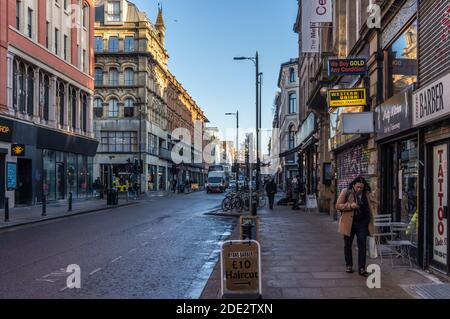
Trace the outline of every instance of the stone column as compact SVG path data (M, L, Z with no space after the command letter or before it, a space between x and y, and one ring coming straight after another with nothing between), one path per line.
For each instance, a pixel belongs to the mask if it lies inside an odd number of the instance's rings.
M13 89L14 73L13 75L14 70L13 65L14 67L14 54L13 54L9 52L7 54L7 104L9 112L9 114L13 115L15 111L14 112L13 105ZM17 84L16 82L16 86L17 88Z
M37 123L41 121L40 114L40 92L40 78L39 74L40 72L40 68L36 67L34 71L34 87L33 108L33 114L32 121Z
M75 114L72 114L72 117L75 116L75 132L79 134L81 134L81 127L80 123L81 113L81 91L80 89L76 89L76 107Z
M57 95L58 90L57 89L57 77L53 75L50 79L49 88L49 119L48 124L53 127L56 127L56 111L57 99L59 98Z
M93 123L94 119L93 112L93 97L92 95L88 95L87 100L87 115L86 128L87 134L89 137L93 137Z

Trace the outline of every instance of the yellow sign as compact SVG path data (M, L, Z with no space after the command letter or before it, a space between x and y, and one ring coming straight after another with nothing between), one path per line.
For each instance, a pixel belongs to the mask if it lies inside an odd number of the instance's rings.
M10 129L8 126L0 125L0 133L5 134L9 134L11 130Z
M260 247L258 242L254 241L228 241L223 244L222 249L222 279L226 284L221 287L226 288L227 291L234 292L238 291L240 292L259 293L261 281L260 274Z
M345 107L360 106L368 104L367 103L366 89L340 89L334 90L328 90L328 102L330 108L341 107Z
M24 156L25 154L25 145L23 144L12 144L11 147L11 152L12 156Z

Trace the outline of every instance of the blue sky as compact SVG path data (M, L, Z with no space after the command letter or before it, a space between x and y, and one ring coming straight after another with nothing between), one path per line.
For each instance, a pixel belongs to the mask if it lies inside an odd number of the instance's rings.
M183 85L204 111L211 123L208 125L218 127L223 130L235 127L235 117L225 117L224 112L240 111L240 127L255 127L255 69L252 61L234 61L233 56L254 56L257 49L260 55L260 69L264 74L262 100L262 127L271 128L273 103L277 85L280 64L298 56L298 37L293 31L297 10L297 0L291 0L132 0L141 11L145 11L153 22L156 18L158 1L162 3L167 31L166 36L166 47L170 55L169 66L170 70ZM234 140L233 135L228 138Z

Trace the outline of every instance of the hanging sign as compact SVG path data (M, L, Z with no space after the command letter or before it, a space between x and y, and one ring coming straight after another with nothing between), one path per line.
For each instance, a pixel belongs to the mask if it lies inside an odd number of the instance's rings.
M11 147L11 155L14 156L24 156L25 154L25 145L23 144L12 144Z
M362 106L367 104L366 89L362 88L357 88L355 89L333 89L328 91L328 99L330 108L337 107L345 107Z
M312 1L302 1L302 21L301 34L302 40L301 49L302 53L318 53L319 51L320 34L319 31L319 24L312 21L313 3Z
M326 23L333 22L332 7L332 0L312 0L311 22L318 23Z
M367 75L367 62L365 58L354 58L352 59L329 59L329 76L358 75Z

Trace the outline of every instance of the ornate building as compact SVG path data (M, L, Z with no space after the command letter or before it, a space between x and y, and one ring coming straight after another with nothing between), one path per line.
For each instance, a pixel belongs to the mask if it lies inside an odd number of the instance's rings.
M67 198L70 192L74 197L88 197L92 192L92 165L98 142L93 139L92 95L94 87L92 78L94 59L92 47L94 16L94 0L75 0L69 1L49 0L0 1L0 124L2 131L0 138L0 206L4 207L4 198L8 196L10 206L19 205L31 205L42 201L43 195L49 200L58 200Z
M158 9L158 15L155 24L132 3L124 0L99 2L96 9L95 36L94 40L95 58L95 97L94 101L95 123L95 134L101 143L95 162L95 174L106 184L111 181L110 177L119 178L122 184L136 182L140 175L141 191L167 191L175 178L191 179L189 174L179 175L182 170L175 168L172 162L171 149L177 141L170 136L173 129L179 127L185 127L193 131L193 120L200 119L203 123L206 119L198 106L169 71L167 65L169 57L164 45L165 31L162 9ZM139 166L140 173L133 171L132 166Z

